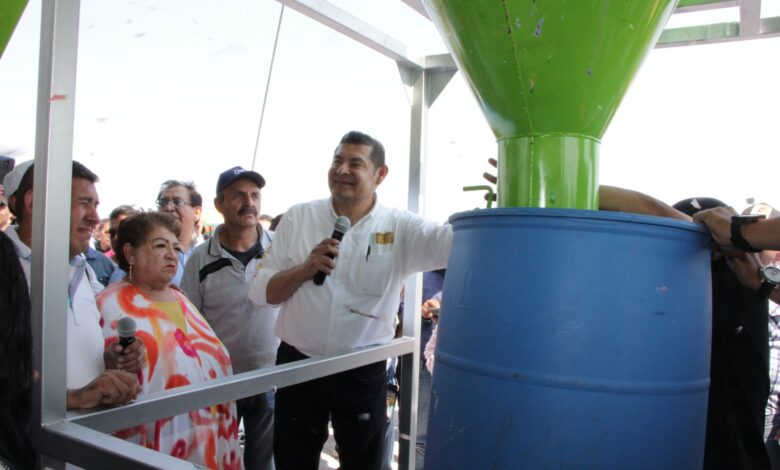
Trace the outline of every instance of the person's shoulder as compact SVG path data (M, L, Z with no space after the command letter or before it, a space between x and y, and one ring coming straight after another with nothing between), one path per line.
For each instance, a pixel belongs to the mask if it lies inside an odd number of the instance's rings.
M194 261L203 259L207 259L210 255L209 251L212 243L218 243L218 239L211 237L193 248L193 250L190 255L187 262L187 266Z
M189 298L187 294L181 287L171 284L170 283L169 287L176 297L183 303L185 307L191 311L200 313L198 309L192 302Z
M305 211L315 210L328 207L330 199L318 199L312 200L306 202L298 203L290 207L285 213L286 218L291 212L293 213Z
M18 225L12 225L4 231L5 235L10 239L14 246L17 256L21 259L28 259L31 253L31 249L24 244L19 237L17 230L19 229Z
M397 223L402 222L414 221L425 222L427 219L418 214L405 209L401 209L393 207L381 206L377 203L376 212L381 218L391 220Z
M324 218L323 214L330 214L330 199L318 199L296 204L285 211L280 225L292 223L298 224L303 223L310 223Z
M96 294L96 298L99 302L107 298L117 295L121 292L132 287L129 283L124 281L120 281L109 285L105 287L102 291Z
M99 265L115 267L116 266L114 262L104 254L90 247L88 254L86 256L88 260L91 260Z

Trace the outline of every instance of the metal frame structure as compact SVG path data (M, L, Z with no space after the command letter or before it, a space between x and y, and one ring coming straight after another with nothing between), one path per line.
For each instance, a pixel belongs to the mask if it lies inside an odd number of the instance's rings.
M400 356L403 389L400 410L400 468L415 468L416 419L420 321L416 313L421 303L421 278L415 275L406 282L405 311L410 312L403 326L403 337L387 344L337 356L320 357L227 377L205 385L184 387L143 398L130 405L86 413L67 413L65 377L65 319L61 312L66 300L68 266L66 237L69 219L60 215L69 211L71 179L55 177L70 173L72 154L77 44L80 0L43 0L35 164L33 259L31 274L32 291L38 293L32 300L36 368L42 372L35 391L35 418L42 425L33 432L43 454L42 463L46 467L61 468L66 461L87 468L194 468L190 463L139 447L105 433L216 403L245 397L339 372L394 356ZM425 189L425 144L428 110L457 70L449 55L429 56L421 59L409 58L403 44L325 0L276 0L281 3L338 31L396 62L403 82L412 92L409 169L409 211L421 212ZM780 36L780 18L760 18L761 0L681 0L678 13L718 8L740 7L740 22L664 30L657 47L665 47ZM426 14L420 0L400 0L422 15Z

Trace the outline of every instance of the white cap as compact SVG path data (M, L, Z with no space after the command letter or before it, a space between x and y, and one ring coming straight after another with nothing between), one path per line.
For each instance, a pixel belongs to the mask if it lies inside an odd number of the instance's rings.
M15 167L11 172L6 175L3 181L3 187L6 199L13 195L18 189L22 179L27 171L33 164L35 160L27 160L15 166Z

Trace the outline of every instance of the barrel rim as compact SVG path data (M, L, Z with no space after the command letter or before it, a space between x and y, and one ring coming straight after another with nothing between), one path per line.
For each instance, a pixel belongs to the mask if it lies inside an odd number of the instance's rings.
M611 211L556 208L537 208L516 207L512 208L502 208L480 209L458 212L451 215L448 221L453 224L458 221L465 219L526 216L531 217L545 217L563 219L576 219L604 221L629 222L639 224L667 227L686 230L696 233L709 235L709 231L702 225L697 223L657 216Z

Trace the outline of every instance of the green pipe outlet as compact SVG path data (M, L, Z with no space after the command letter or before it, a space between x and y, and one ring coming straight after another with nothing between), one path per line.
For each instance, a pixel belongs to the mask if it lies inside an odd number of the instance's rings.
M518 206L529 207L560 207L582 209L598 209L597 192L598 157L599 141L586 136L550 134L498 139L498 167L504 171L498 171L498 207Z
M423 0L429 14L474 93L499 143L498 189L500 206L558 207L597 209L598 151L599 142L643 59L655 43L678 0Z

